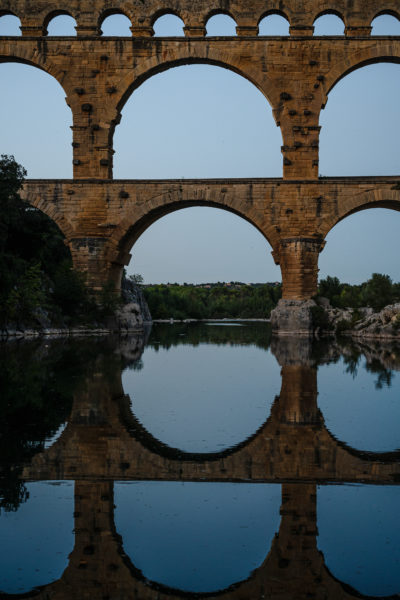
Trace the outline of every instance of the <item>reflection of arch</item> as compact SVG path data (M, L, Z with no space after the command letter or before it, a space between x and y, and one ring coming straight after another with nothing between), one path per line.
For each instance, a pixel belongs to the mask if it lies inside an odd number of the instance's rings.
M378 189L373 191L369 191L358 195L356 194L338 199L337 214L333 216L325 225L323 232L324 237L338 223L347 217L357 212L371 208L385 208L400 211L400 187L394 185L392 190L383 190Z
M247 446L258 437L268 425L271 418L271 414L268 418L266 422L261 424L259 428L249 437L241 442L233 446L222 451L214 452L204 452L200 453L192 452L187 452L177 448L168 445L154 437L140 422L132 412L130 407L131 403L130 397L126 396L124 401L121 405L121 421L132 436L151 452L170 460L177 460L185 462L202 463L205 461L218 461L234 454ZM279 397L275 397L275 403L278 401Z
M184 598L226 598L232 600L267 597L273 600L298 597L299 590L330 600L347 600L368 598L334 577L325 564L324 556L318 549L316 541L317 521L316 486L314 482L302 484L282 484L281 518L279 528L260 566L253 571L248 579L216 592L196 593L184 592L147 579L123 549L123 539L116 529L114 517L114 499L113 480L97 482L77 480L75 484L75 544L69 558L69 564L59 580L28 593L23 597L44 600L50 597L60 600L66 597L90 597L97 598L114 595L129 600L140 598L144 600L180 600ZM16 596L4 594L4 598Z

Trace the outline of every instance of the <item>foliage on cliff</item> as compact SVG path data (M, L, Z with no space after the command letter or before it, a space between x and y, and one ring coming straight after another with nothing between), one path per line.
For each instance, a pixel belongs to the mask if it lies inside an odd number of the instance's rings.
M160 285L145 286L144 292L153 319L161 319L170 318L179 319L192 318L196 319L223 318L268 318L271 311L276 305L281 295L281 287L265 284L257 286L240 285L229 287L222 284L208 288L189 285Z
M18 164L13 157L1 155L0 163L0 327L10 324L28 326L45 325L68 325L103 317L101 311L88 293L81 274L73 270L70 252L64 243L64 237L54 222L41 212L22 200L19 195L26 173L23 167ZM108 305L106 296L104 306Z
M390 277L386 275L374 273L369 280L359 285L352 285L345 283L341 283L337 277L328 277L320 281L319 286L319 295L328 298L332 306L336 308L349 308L372 307L375 311L379 311L387 305L400 301L400 283L393 283Z

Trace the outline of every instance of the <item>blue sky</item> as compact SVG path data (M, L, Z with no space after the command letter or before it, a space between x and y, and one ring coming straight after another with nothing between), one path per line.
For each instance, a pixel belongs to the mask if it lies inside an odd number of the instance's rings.
M274 122L270 106L262 94L245 79L225 69L203 65L193 65L169 70L146 81L128 100L115 134L115 178L264 177L282 176L281 134ZM209 208L193 208L178 211L159 220L144 233L132 249L132 260L127 272L141 272L146 282L261 281L280 281L280 269L273 264L270 246L256 229L240 218L225 211ZM331 91L326 108L321 114L320 175L400 175L400 154L398 148L400 117L398 102L400 94L400 65L380 64L363 68L347 76ZM12 154L26 167L29 177L68 178L72 176L71 113L65 102L63 90L53 78L37 69L20 64L4 63L0 65L0 109L1 153ZM320 257L320 276L335 275L344 281L356 283L367 279L374 271L387 273L396 281L400 280L399 250L400 213L381 209L374 209L356 214L336 226L328 236L326 247ZM234 35L234 21L220 14L208 22L208 35ZM104 22L103 33L109 35L130 35L128 20L115 15ZM176 17L165 16L155 24L156 35L180 35L182 24ZM316 22L316 34L343 34L343 24L337 17L327 16ZM392 17L382 16L374 22L374 34L400 35L400 23ZM261 25L262 35L286 35L288 24L280 17L270 16ZM74 35L74 21L67 17L59 17L50 23L49 32L53 35ZM1 17L0 35L18 33L18 21L11 17Z

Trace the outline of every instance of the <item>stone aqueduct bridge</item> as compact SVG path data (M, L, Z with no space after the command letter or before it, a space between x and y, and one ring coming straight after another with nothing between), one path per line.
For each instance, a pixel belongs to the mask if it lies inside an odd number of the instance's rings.
M73 115L73 153L74 179L70 181L28 181L25 187L26 198L54 219L65 235L76 266L87 272L89 284L96 290L109 278L118 288L123 265L128 263L130 248L141 232L160 216L184 206L211 205L233 211L255 225L271 243L275 261L281 265L284 298L298 300L309 299L316 292L318 256L323 247L326 234L339 220L358 210L379 206L399 209L400 191L396 178L318 179L320 112L325 105L330 91L340 79L359 67L376 62L400 62L400 37L370 37L372 20L379 14L387 13L400 17L400 0L238 0L113 0L0 0L0 14L16 14L21 20L22 37L0 37L0 61L17 61L40 68L56 78L63 88ZM247 78L263 93L272 107L274 118L282 133L283 179L238 181L113 181L113 135L124 105L130 94L149 77L176 65L203 63L224 67ZM205 25L208 18L215 13L230 14L237 22L237 37L205 38ZM123 13L131 19L132 38L101 38L100 30L103 19L112 13ZM345 23L345 36L319 38L312 36L314 20L325 12L339 15ZM271 13L285 15L290 24L290 37L257 37L259 19ZM164 13L177 14L184 22L185 37L153 38L153 22ZM71 14L77 22L77 37L47 37L47 24L57 14Z

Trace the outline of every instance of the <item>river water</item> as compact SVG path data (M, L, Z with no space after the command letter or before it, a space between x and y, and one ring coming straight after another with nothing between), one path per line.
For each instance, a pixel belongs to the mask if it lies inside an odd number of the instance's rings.
M307 339L272 338L267 323L156 324L147 334L123 339L66 339L6 343L0 346L1 409L0 448L0 598L173 600L177 598L275 599L395 597L400 593L400 346L384 342L321 341L312 343Z

